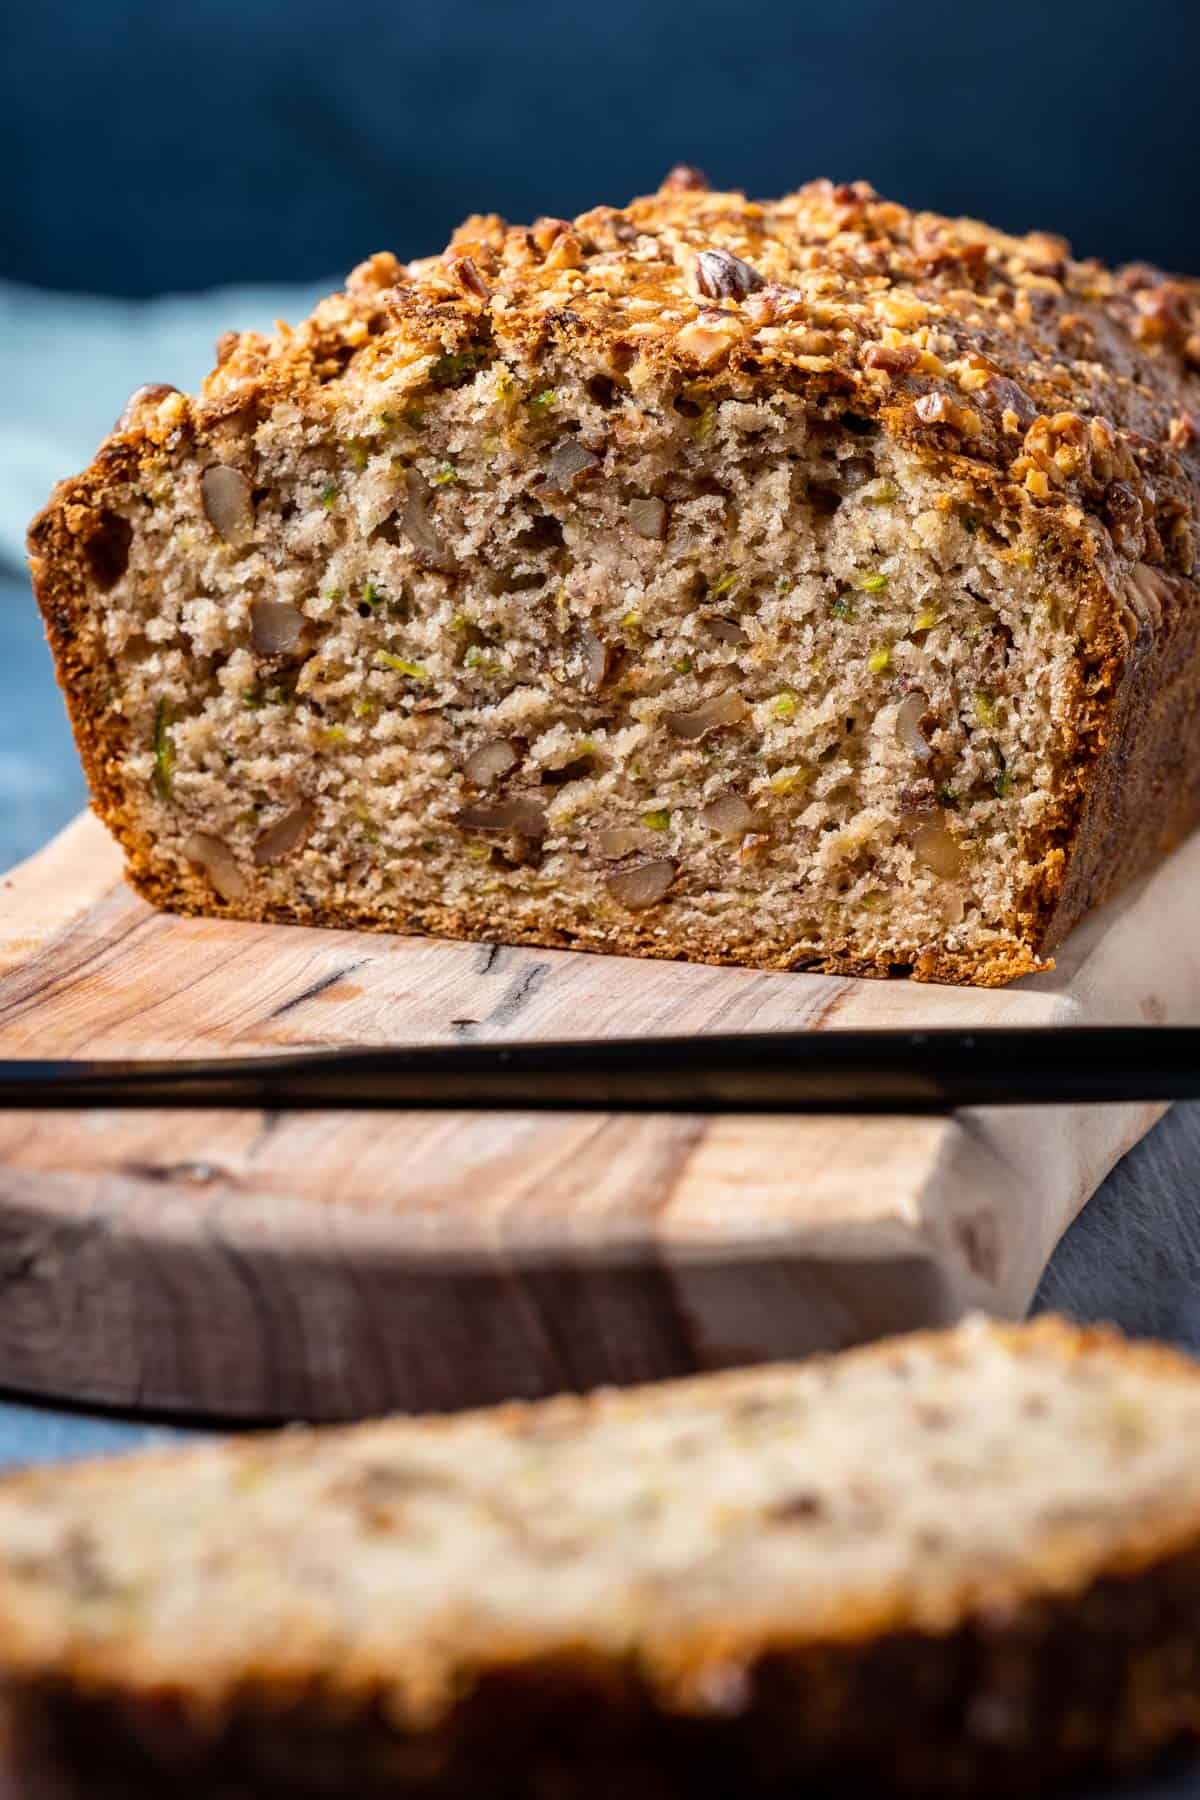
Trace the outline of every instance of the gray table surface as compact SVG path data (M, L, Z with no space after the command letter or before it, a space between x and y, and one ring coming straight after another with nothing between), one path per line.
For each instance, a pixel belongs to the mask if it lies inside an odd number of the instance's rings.
M1062 1241L1041 1285L1036 1304L1087 1321L1112 1321L1132 1335L1163 1337L1200 1353L1200 1225L1195 1214L1200 1156L1200 1103L1177 1106L1150 1136L1125 1158ZM22 579L0 577L0 869L37 849L84 804L85 791L31 596ZM63 1406L30 1403L14 1395L0 1397L0 1467L117 1451L151 1439L183 1435L195 1428L134 1420ZM1189 1774L1137 1790L1136 1800L1200 1800L1200 1777Z

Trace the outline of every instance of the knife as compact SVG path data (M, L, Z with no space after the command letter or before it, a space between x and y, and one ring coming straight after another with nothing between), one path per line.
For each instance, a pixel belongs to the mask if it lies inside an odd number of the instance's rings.
M1091 1026L757 1033L361 1048L196 1060L0 1060L0 1107L7 1109L156 1108L252 1108L268 1110L484 1109L712 1113L927 1113L967 1106L1014 1106L1167 1101L1200 1097L1200 1027Z

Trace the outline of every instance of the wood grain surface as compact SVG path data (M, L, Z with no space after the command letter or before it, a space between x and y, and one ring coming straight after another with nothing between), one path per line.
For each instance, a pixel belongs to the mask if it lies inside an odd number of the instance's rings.
M1139 1106L975 1111L944 1119L469 1114L11 1113L0 1115L0 1386L97 1402L236 1418L349 1417L391 1408L445 1408L800 1354L954 1316L973 1304L1012 1314L1025 1308L1056 1239L1120 1154L1151 1126L1160 1108ZM722 969L476 944L175 918L153 912L122 883L119 854L96 821L84 817L0 884L0 1056L198 1055L348 1044L863 1026L1184 1020L1200 1011L1200 937L1190 896L1200 872L1200 840L1190 843L1138 890L1075 933L1055 972L997 992Z

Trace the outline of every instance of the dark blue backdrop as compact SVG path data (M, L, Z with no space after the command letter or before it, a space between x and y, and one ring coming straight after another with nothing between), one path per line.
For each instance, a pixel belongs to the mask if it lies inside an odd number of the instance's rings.
M647 189L678 158L703 163L717 181L769 193L818 173L866 178L907 202L977 212L1001 224L1066 230L1081 250L1200 270L1200 123L1197 104L1200 10L1197 0L889 0L826 0L820 5L718 0L561 0L555 6L476 0L409 6L398 0L42 0L30 6L8 1L0 21L0 273L42 283L132 294L238 278L321 277L384 245L408 255L438 247L460 214L490 207L516 217L568 212Z

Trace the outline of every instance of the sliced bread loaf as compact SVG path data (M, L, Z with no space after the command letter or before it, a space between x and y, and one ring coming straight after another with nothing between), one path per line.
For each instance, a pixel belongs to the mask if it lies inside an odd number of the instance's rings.
M491 1796L760 1795L825 1790L1034 1792L1039 1781L1133 1762L1200 1726L1200 1372L1176 1355L1047 1322L1024 1329L973 1323L824 1360L450 1418L281 1435L16 1478L0 1488L0 1648L22 1780L52 1767L67 1793Z
M1072 261L1063 242L905 210L865 187L816 183L774 202L751 202L678 170L656 196L525 229L473 217L441 257L407 265L377 254L296 330L227 336L201 396L143 388L84 474L62 483L29 535L33 573L97 809L126 848L132 880L158 905L219 915L434 932L721 962L1001 983L1036 968L1077 919L1181 838L1200 816L1200 431L1200 283Z

